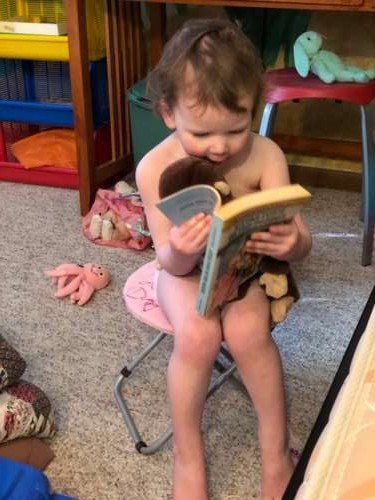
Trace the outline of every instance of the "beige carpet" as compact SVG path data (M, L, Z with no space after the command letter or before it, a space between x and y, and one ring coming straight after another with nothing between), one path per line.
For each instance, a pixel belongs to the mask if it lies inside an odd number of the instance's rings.
M24 355L28 365L24 378L40 386L50 396L56 411L58 431L50 443L57 456L46 471L55 491L71 495L83 500L165 500L170 495L171 445L167 444L162 451L152 456L142 456L135 451L113 397L113 383L124 363L152 338L153 331L142 327L124 311L121 292L127 275L153 256L151 249L141 253L97 246L84 239L80 232L77 191L0 182L0 265L1 277L0 300L0 326L2 334ZM310 257L295 270L303 297L286 322L274 332L283 357L293 446L302 448L375 280L375 265L366 268L360 267L361 225L358 219L359 195L352 193L313 189L313 202L306 212L306 218L314 234L314 248ZM204 420L211 496L213 500L258 498L259 462L254 414L248 400L231 384L227 384L208 402ZM136 372L128 391L129 403L147 440L168 423L165 395L165 370L171 347L169 339L152 356L147 366ZM84 263L94 260L108 267L113 277L111 284L104 290L97 292L89 303L81 308L53 298L54 286L43 272L64 262Z

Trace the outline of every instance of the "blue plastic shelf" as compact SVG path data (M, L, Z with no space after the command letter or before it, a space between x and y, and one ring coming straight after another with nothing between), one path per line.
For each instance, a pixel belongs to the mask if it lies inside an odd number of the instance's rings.
M74 119L68 63L60 62L4 60L0 60L0 121L18 122L51 126L74 127ZM91 84L93 117L94 127L99 128L106 124L109 118L106 59L101 60L90 63L89 71Z

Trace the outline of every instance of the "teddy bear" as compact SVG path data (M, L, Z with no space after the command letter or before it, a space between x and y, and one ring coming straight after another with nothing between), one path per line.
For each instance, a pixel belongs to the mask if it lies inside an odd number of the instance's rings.
M267 256L258 256L252 255L247 258L244 266L248 266L247 260L251 259L251 266L257 268L257 275L260 286L264 288L266 294L270 301L271 320L273 324L282 322L292 306L299 298L298 290L290 269L289 263L277 260ZM233 199L230 188L224 178L212 164L207 160L191 157L187 157L174 162L163 171L159 183L159 195L161 199L181 189L198 184L208 184L217 189L221 197L222 205ZM247 286L240 286L237 296L241 298L246 292Z
M375 69L365 70L352 65L346 64L333 52L322 49L323 37L318 33L314 31L307 31L299 36L295 42L294 47L294 58L296 70L300 76L305 77L308 75L310 69L319 79L328 84L332 83L336 81L343 82L350 82L365 83L375 78Z

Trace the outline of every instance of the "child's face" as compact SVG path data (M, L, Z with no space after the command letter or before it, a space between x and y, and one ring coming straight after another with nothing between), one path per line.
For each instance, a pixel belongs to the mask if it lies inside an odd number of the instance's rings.
M250 97L240 99L240 105L246 108L246 112L235 113L222 106L210 106L204 107L196 104L195 98L186 95L180 97L173 111L163 113L163 118L168 128L175 129L182 146L188 155L207 159L220 165L225 161L238 155L248 146L250 139L250 131L252 116L252 101Z

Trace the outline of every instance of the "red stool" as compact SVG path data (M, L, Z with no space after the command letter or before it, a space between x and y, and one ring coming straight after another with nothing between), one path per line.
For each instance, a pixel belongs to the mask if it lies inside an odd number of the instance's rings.
M364 228L361 264L365 266L371 264L372 259L375 219L375 148L373 136L373 125L371 118L369 105L375 98L375 80L367 83L340 83L326 84L310 73L307 78L300 77L294 68L285 68L287 69L273 70L265 73L265 98L266 102L262 117L259 131L260 135L271 136L272 129L279 103L287 101L303 99L330 99L353 103L359 105L361 110L362 152L363 167L362 172L362 208Z

